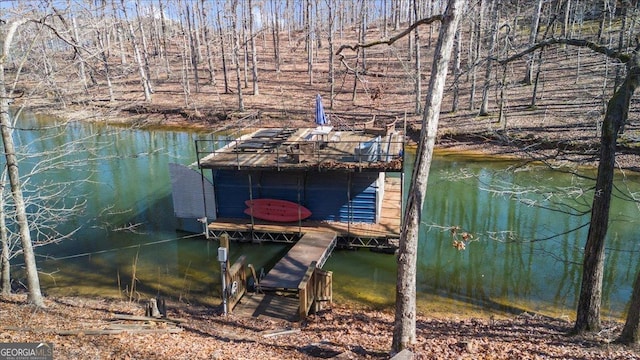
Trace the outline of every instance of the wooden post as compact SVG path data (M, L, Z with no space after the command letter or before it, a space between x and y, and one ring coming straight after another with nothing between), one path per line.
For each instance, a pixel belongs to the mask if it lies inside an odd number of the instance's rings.
M316 268L315 271L315 285L314 283L315 290L314 311L319 311L324 310L332 306L332 272Z
M220 241L220 247L223 247L227 249L227 254L228 254L226 262L226 269L229 269L230 265L229 256L230 253L229 236L227 233L224 233L219 236ZM227 271L227 273L227 285L229 280L228 273Z
M317 262L313 261L307 270L300 283L298 287L299 307L299 321L304 321L307 315L310 308L313 304L315 296L315 273Z
M157 318L161 317L161 314L158 308L156 299L153 298L148 301L145 312L145 316L152 317L157 317Z

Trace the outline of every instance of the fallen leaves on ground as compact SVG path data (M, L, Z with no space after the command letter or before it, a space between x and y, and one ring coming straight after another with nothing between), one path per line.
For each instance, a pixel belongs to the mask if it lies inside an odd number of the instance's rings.
M169 319L178 319L177 326L183 329L180 333L163 333L167 323L146 324L144 329L153 328L159 331L154 333L136 333L136 322L119 320L115 314L144 315L144 305L113 299L63 297L46 299L46 309L38 309L28 304L25 295L13 295L0 299L0 342L51 342L54 346L54 358L59 359L272 359L319 359L336 357L342 359L390 359L393 322L393 314L381 311L352 309L338 305L327 311L311 316L303 323L291 323L279 320L247 318L234 315L222 316L219 308L167 302ZM411 349L419 359L640 359L639 349L612 344L621 327L620 323L606 323L604 330L597 334L585 336L568 336L572 322L525 313L508 319L489 319L459 318L454 315L447 320L419 316L417 320L417 342ZM132 330L113 334L87 335L92 331L112 328L116 320L121 328Z

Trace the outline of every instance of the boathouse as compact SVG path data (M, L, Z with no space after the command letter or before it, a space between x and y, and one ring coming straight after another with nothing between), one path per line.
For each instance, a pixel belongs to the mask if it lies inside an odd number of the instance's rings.
M244 299L247 290L247 265L243 256L235 262L224 278L223 289L234 289L224 293L231 309L243 299L246 313L256 316L262 308L285 319L303 319L311 308L321 309L332 300L332 273L321 269L335 247L367 247L385 251L394 250L400 231L404 133L395 129L396 121L378 124L370 122L339 127L323 125L306 128L268 128L246 129L242 135L234 138L196 141L197 171L175 164L170 166L173 189L174 211L181 229L198 232L201 228L208 238L219 239L221 246L228 246L229 240L261 242L265 241L291 243L293 247L260 279L253 272L259 291ZM296 293L294 298L277 295L283 293Z
M207 235L216 239L222 233L230 234L232 240L296 242L304 228L329 229L336 232L341 247L386 247L400 236L401 176L403 168L404 135L395 129L394 122L378 124L372 122L346 127L321 126L305 128L263 128L248 130L238 138L225 140L196 140L197 166L202 176L184 176L187 171L173 164L171 170L174 187L174 209L182 229L199 231L202 227L196 220L206 223ZM265 221L247 211L249 202L261 199L284 200L310 210L310 216L296 221Z

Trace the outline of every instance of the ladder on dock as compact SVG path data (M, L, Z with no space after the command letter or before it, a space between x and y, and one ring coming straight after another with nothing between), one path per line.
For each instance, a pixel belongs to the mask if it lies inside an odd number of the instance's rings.
M260 282L259 286L262 291L272 291L276 290L298 292L298 288L310 265L315 261L317 269L322 267L335 247L337 239L337 233L329 231L315 231L305 233L289 251L266 275Z

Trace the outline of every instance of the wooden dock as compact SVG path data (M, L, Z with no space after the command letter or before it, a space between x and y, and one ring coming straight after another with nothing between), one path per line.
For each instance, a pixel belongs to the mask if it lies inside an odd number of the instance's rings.
M297 292L301 281L312 262L316 262L318 269L322 267L328 258L336 244L337 236L336 232L325 231L320 232L311 232L305 233L302 237L290 250L267 274L260 282L259 286L261 290L280 290Z

